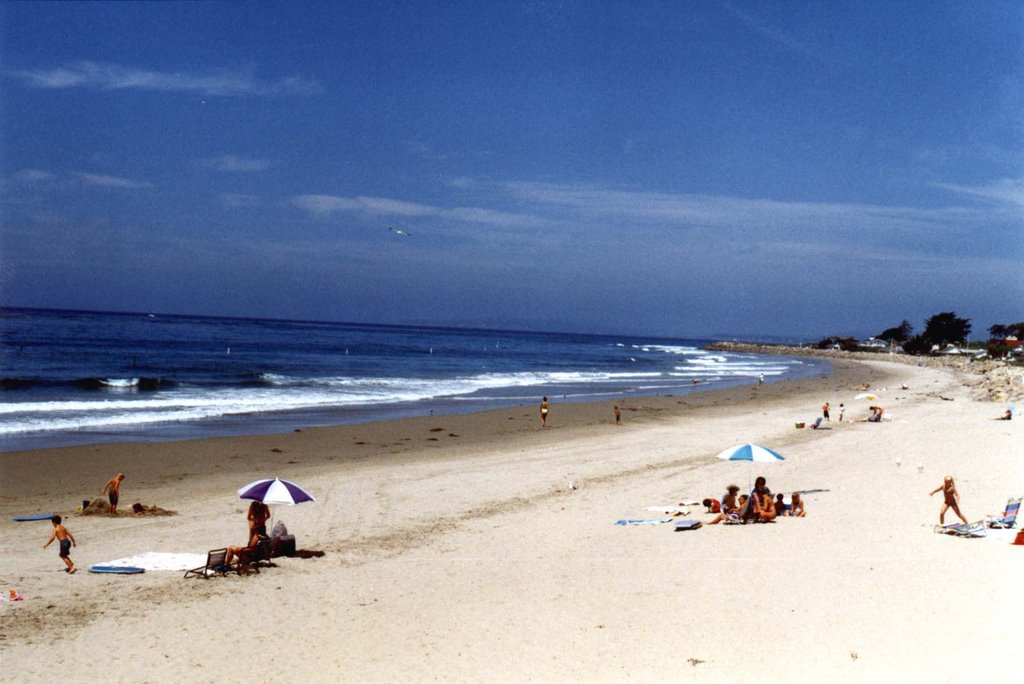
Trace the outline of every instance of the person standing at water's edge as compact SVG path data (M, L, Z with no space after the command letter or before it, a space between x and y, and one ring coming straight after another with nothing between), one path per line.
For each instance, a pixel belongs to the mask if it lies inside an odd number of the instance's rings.
M541 423L542 427L546 426L547 416L548 418L549 407L548 400L547 396L544 396L540 405L540 415Z
M110 504L110 515L117 515L117 507L119 499L119 488L125 477L124 473L119 473L107 482L101 490L100 495L107 493Z
M613 410L616 424L621 424L621 412L620 408L617 404L613 406Z

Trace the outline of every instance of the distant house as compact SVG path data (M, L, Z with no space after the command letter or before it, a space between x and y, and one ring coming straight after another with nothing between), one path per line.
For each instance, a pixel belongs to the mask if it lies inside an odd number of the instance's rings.
M889 343L884 340L872 337L862 341L858 344L861 348L870 349L885 349L889 347Z
M965 353L965 352L952 343L951 343L942 348L939 349L937 344L933 348L933 352L937 353L941 355L961 355Z

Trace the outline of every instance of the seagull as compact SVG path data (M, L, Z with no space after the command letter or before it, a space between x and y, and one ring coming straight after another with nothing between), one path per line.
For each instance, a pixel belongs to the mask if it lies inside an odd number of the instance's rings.
M397 228L389 227L388 230L400 236L405 237L410 237L412 234L406 231Z

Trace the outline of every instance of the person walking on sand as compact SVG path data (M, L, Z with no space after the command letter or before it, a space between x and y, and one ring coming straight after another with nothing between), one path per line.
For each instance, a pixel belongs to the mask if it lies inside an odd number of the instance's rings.
M944 525L944 516L947 510L951 508L958 517L962 520L964 524L969 524L967 519L963 516L959 508L958 503L960 498L952 477L947 475L944 479L944 484L929 493L930 496L940 491L944 493L944 502L940 511L940 525Z
M620 408L617 404L613 406L613 410L616 424L621 424L621 413Z
M119 473L105 484L100 493L102 495L107 493L110 504L110 513L113 517L117 515L117 507L119 499L119 490L121 483L125 477L124 473Z
M542 428L546 426L546 421L548 416L549 408L548 400L547 396L544 396L540 405L540 416Z
M44 550L56 539L59 544L59 556L66 565L66 571L70 574L75 573L76 569L69 555L72 546L78 546L72 534L62 524L62 519L60 515L55 515L50 518L53 525L53 532L50 538L43 546Z
M828 400L823 404L822 409L823 419L828 422L830 422L830 406Z

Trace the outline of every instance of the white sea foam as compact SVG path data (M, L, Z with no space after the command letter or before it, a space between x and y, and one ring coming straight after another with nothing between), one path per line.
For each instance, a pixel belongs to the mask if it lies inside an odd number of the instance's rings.
M664 371L561 371L494 373L451 378L352 377L348 376L298 377L269 373L259 376L264 386L211 390L184 386L154 394L53 401L6 402L0 405L0 436L35 432L97 429L179 422L194 422L226 416L309 409L364 407L411 403L433 399L493 401L522 399L514 390L550 385L567 398L583 398L597 394L623 392L637 393L670 391L683 385L683 380L726 380L732 378L784 375L794 365L774 359L762 361L753 356L712 354L692 347L653 345L641 348L647 351L685 356L685 361ZM126 389L138 386L139 378L107 378L103 384L115 389ZM507 395L499 391L504 387L511 391Z
M123 379L119 378L108 378L106 379L100 380L100 384L109 388L120 389L136 387L139 383L139 378L127 378Z

